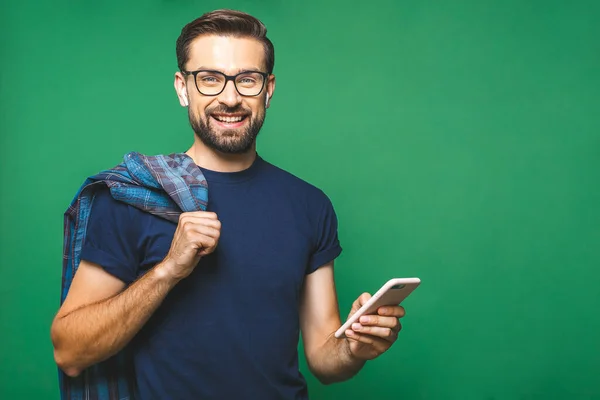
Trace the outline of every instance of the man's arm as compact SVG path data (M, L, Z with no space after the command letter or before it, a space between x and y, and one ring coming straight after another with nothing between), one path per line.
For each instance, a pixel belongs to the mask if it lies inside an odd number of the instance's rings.
M214 251L220 234L220 224L214 213L198 212L182 214L169 253L163 262L158 264L126 289L123 282L103 270L101 266L85 261L81 262L71 284L68 295L56 316L51 327L51 335L57 364L68 376L77 376L88 366L104 360L118 352L131 340L161 303L169 291L182 279L188 276L195 267L201 257Z
M397 318L404 316L404 309L399 306L379 308L377 315L362 316L359 323L354 325L351 330L346 331L347 338L337 339L334 334L341 324L334 280L333 261L306 276L301 303L300 320L306 358L310 370L322 383L327 384L343 381L349 379L359 372L367 360L375 358L389 349L395 340L401 327ZM371 296L364 292L353 304L350 315L359 309Z
M347 339L338 339L333 336L334 332L338 329L341 323L334 281L333 261L306 276L301 302L300 319L304 348L307 361L310 370L322 383L327 384L348 379L355 375L363 366L366 361L357 359L351 354Z
M177 281L167 274L163 265L159 264L124 291L125 284L102 269L100 265L82 261L75 275L68 295L52 324L51 335L56 363L68 376L78 376L84 368L104 360L120 351L142 327Z

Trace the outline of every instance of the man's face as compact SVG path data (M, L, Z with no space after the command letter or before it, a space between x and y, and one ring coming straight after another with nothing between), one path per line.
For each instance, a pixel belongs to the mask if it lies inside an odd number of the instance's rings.
M245 153L251 149L263 124L265 116L265 101L267 93L271 96L274 89L274 77L270 76L264 79L264 86L258 96L243 96L237 91L233 81L228 81L221 93L214 96L204 95L198 91L194 77L189 75L183 77L187 90L189 104L188 109L189 120L192 128L201 141L207 146L222 153L236 154ZM246 71L255 71L266 72L264 46L258 41L251 38L241 38L210 35L202 35L194 40L191 45L186 70L215 70L227 75L234 75ZM218 85L219 77L203 73L197 78L201 92L210 93L210 85ZM242 77L237 86L244 93L243 85L252 80Z

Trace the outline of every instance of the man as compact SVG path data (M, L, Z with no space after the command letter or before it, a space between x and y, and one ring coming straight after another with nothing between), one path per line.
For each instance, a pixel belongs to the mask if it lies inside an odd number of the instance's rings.
M219 9L185 25L177 42L178 67L174 84L181 105L188 108L189 121L195 133L194 142L186 153L208 182L208 210L182 212L176 224L115 199L108 190L98 191L94 198L80 262L65 299L53 323L52 332L56 363L70 378L81 377L85 369L124 351L131 353L135 379L135 399L308 399L306 384L298 369L297 346L301 331L309 370L323 383L339 382L353 377L367 362L389 349L401 328L398 319L404 315L403 307L383 307L375 315L365 316L346 333L347 338L337 339L332 335L341 324L334 282L333 261L341 253L335 212L327 196L320 190L263 160L256 152L256 139L275 91L274 51L263 24L249 14ZM357 310L370 296L365 293L354 302L350 314Z

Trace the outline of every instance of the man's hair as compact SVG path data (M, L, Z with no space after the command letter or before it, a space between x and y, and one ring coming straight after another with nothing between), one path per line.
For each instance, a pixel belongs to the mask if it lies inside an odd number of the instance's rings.
M220 9L205 14L184 26L176 42L176 52L179 71L185 71L185 65L189 59L189 52L192 41L201 35L208 34L256 39L262 43L265 49L265 57L267 72L271 74L274 67L274 47L271 41L266 36L267 30L264 24L256 18L248 14L239 11L226 9Z

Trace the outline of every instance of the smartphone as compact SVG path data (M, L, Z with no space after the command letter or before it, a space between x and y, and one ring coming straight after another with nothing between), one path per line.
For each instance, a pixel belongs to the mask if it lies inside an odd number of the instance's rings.
M393 278L388 281L358 310L351 316L348 319L335 333L335 338L341 338L345 337L345 331L350 328L353 323L357 322L362 315L375 313L378 308L382 306L394 305L398 305L405 299L418 287L421 282L419 278Z

